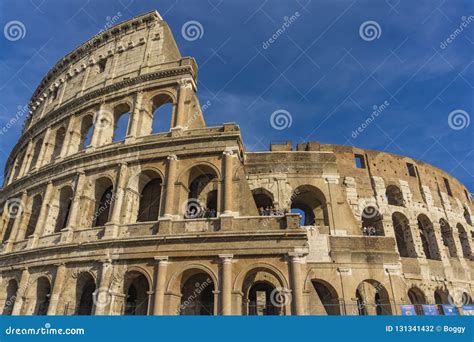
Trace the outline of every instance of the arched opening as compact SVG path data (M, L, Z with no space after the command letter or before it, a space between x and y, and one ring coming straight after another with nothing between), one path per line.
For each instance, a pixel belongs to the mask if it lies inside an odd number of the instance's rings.
M415 309L417 315L423 315L423 310L421 305L426 304L426 299L422 291L418 288L415 287L408 290L408 297L409 299L411 304L414 305Z
M261 216L268 216L276 214L274 206L273 195L267 190L263 188L259 188L257 189L252 190L252 194L257 208Z
M379 212L375 207L370 206L363 209L361 217L362 219L362 229L363 235L370 236L384 236L383 221L382 215Z
M75 315L92 315L93 310L94 306L94 300L93 298L96 287L94 279L89 273L84 272L79 275L76 286L76 301L77 305Z
M83 150L90 146L92 141L93 129L93 117L90 115L86 115L82 120L81 125L79 150Z
M317 296L316 300L315 307L312 306L312 310L311 314L318 315L340 315L340 306L337 293L335 289L329 284L325 282L318 280L313 280L312 284Z
M387 200L389 205L400 206L404 206L405 202L403 197L403 193L401 191L397 186L393 185L389 185L386 189L386 194Z
M327 226L329 225L327 209L325 196L320 190L313 186L309 185L305 185L297 188L292 195L291 212L300 214L303 213L302 218L304 219L303 224L305 226L310 226L314 225L319 226Z
M463 226L460 224L458 224L457 227L459 238L461 245L464 259L465 258L470 258L470 257L472 253L471 247L469 243L469 238L467 233Z
M445 304L449 304L449 296L447 292L445 291L440 290L436 290L434 293L435 304L437 305L437 308L440 315L445 315L444 310L442 305Z
M27 238L34 234L37 224L41 210L43 200L41 195L37 194L33 199L30 209L31 211L30 216L24 238Z
M447 221L443 219L440 219L439 223L442 236L443 245L444 245L446 250L449 257L455 257L457 256L457 252L453 236L452 230Z
M148 300L149 284L147 278L142 274L138 272L130 272L125 275L126 282L125 285L125 290L126 298L124 314L127 315L148 315Z
M212 279L208 274L201 272L196 272L196 270L191 270L184 273L183 276L183 280L181 287L181 302L179 310L180 315L214 315L214 291L215 287Z
M6 299L3 308L2 315L6 316L7 315L11 315L13 310L14 305L16 300L18 288L18 284L16 280L15 279L10 279L6 288Z
M242 301L242 313L245 315L282 315L285 313L284 308L290 309L291 301L291 295L285 291L286 286L284 286L280 276L270 269L263 267L257 267L248 272L244 280L242 287L242 292L243 296Z
M22 151L16 161L14 170L13 175L12 181L16 180L17 179L19 175L24 162L25 157L26 153L23 151Z
M392 311L388 293L386 289L380 282L373 280L363 280L359 285L356 290L356 298L359 315L391 315Z
M59 157L62 149L64 140L66 135L66 131L64 127L60 127L56 132L54 143L54 146L52 154L51 161L53 161Z
M42 147L43 143L43 139L41 137L36 143L34 147L34 148L31 161L29 168L29 170L31 170L37 166L37 164Z
M151 134L153 134L170 131L171 125L171 119L173 115L173 101L171 97L165 94L159 94L152 99L152 110L153 116Z
M250 287L248 296L249 302L249 315L255 315L259 316L270 315L280 315L280 310L279 305L281 304L275 301L278 297L276 288L272 284L262 281L260 281L255 283Z
M218 209L218 178L216 172L211 167L204 165L200 165L192 168L190 171L188 181L189 186L188 189L188 199L184 214L185 218L192 219L204 217L216 217Z
M125 104L120 104L114 108L114 130L112 142L117 142L121 141L125 139L128 133L129 120L130 116L130 109L129 105Z
M59 191L58 206L58 214L55 227L55 232L58 232L67 227L71 207L73 198L73 191L71 187L65 186Z
M8 221L7 225L3 233L2 242L3 243L7 242L10 239L13 228L15 221L15 217L12 216Z
M46 315L49 307L51 292L51 288L50 281L45 277L41 277L37 280L36 293L36 302L34 311L33 315Z
M425 255L427 259L437 260L441 260L435 233L431 222L427 216L423 214L420 214L417 219L418 223L419 232L422 243L423 250Z
M392 220L396 241L398 250L401 257L417 257L414 246L413 240L410 229L409 225L409 221L407 217L400 213L396 212L392 214Z
M105 225L109 221L110 215L110 211L112 206L113 200L113 185L109 178L102 178L96 181L95 189L95 193L96 205L93 223L93 227L100 227Z
M155 178L149 181L143 188L141 192L140 197L139 210L137 218L137 222L144 222L155 221L158 219L160 207L162 187L162 179L158 176L160 178Z
M467 207L466 206L462 207L464 208L463 215L467 224L472 226L472 222L470 213Z

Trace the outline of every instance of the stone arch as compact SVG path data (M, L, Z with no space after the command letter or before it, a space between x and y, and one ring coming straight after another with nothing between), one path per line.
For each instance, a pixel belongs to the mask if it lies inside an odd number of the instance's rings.
M458 231L458 236L461 244L463 256L465 258L470 258L472 254L472 250L469 241L469 237L466 230L465 229L459 222L456 227Z
M444 315L445 313L442 305L445 304L450 304L449 301L449 292L443 289L436 289L434 292L434 299L435 303L437 306L438 311L440 315Z
M302 215L303 225L308 225L329 226L328 212L326 199L324 193L316 187L311 185L301 185L295 189L291 197L291 211Z
M420 214L417 219L419 232L425 257L428 259L441 260L441 258L435 233L432 222L430 220L425 214Z
M383 218L377 208L373 206L368 206L363 209L361 216L361 229L364 235L373 236L384 236Z
M380 282L376 280L372 279L364 279L357 287L356 292L357 308L359 315L391 315L392 313L390 298L387 290L384 285Z
M187 205L183 206L179 208L185 218L192 219L202 217L215 217L219 209L219 185L220 175L216 167L209 163L201 163L192 166L182 173L180 179L186 190Z
M117 142L121 141L125 139L129 132L130 115L132 106L127 102L124 102L114 105L113 110L113 118L114 122L112 138L112 142Z
M171 93L163 91L158 93L151 96L151 110L152 116L150 133L153 134L170 131L173 124L172 121L174 119L175 115L176 102L174 98Z
M263 215L263 211L274 206L274 197L272 193L268 190L262 187L251 190L252 191L252 195L258 210L259 210L260 215Z
M309 290L316 296L312 296L310 302L310 315L341 315L340 307L339 298L337 291L331 284L324 280L317 278L312 278L310 281L312 285L312 290Z
M30 279L30 284L35 284L35 286L30 286L26 294L26 302L28 303L27 307L29 307L30 313L34 315L46 315L48 310L52 288L51 281L50 277L43 275L37 275L36 279Z
M19 288L18 283L16 279L10 279L5 289L6 293L5 302L3 306L3 308L2 315L6 316L7 315L11 315L13 310L14 305L16 300L18 289Z
M457 257L457 251L454 239L452 230L449 224L445 219L441 218L439 222L442 238L443 245L444 245L448 256L451 257Z
M89 272L85 271L78 274L76 282L76 301L75 299L76 306L74 311L76 315L92 315L94 311L94 294L97 287L95 277Z
M63 147L63 143L66 136L66 130L65 126L62 126L57 129L56 130L53 145L53 150L51 156L51 161L53 161L58 158L59 158Z
M465 220L467 224L471 226L473 225L472 222L471 215L467 205L463 205L463 215Z
M37 167L38 162L40 162L39 159L41 151L43 147L43 141L44 141L42 137L41 137L35 142L34 146L30 163L29 168L30 171L36 167Z
M90 113L88 113L79 118L81 122L80 125L80 131L79 129L80 134L78 148L79 151L83 150L90 146L92 143L92 138L94 130L94 115Z
M28 238L34 234L37 227L38 220L41 212L43 197L41 194L37 194L31 199L31 204L29 208L29 218L24 238Z
M214 284L218 284L217 276L215 272L209 267L205 265L199 264L190 264L185 266L182 270L174 273L170 279L167 286L167 292L175 292L177 284L180 284L187 271L193 270L196 272L207 273L211 278Z
M65 185L58 190L55 201L57 208L57 213L54 232L56 233L67 227L74 194L72 187L69 185Z
M16 159L13 171L12 181L14 181L20 176L20 172L23 165L25 161L26 151L22 150L23 151L20 151L17 158Z
M405 206L405 202L402 191L401 191L399 187L395 185L389 185L386 189L386 196L388 204L391 205L404 207Z
M414 305L417 315L423 315L423 311L422 306L423 304L427 304L426 297L422 290L415 286L413 286L408 290L407 295L409 300L412 305Z
M124 308L124 315L147 315L149 306L149 292L151 287L151 283L148 275L140 271L136 270L129 270L125 273L124 280L124 287L123 287L125 299Z
M394 212L392 215L392 222L398 250L401 257L417 257L414 243L413 238L410 227L408 218L403 214L399 212Z
M94 185L94 193L95 207L93 221L93 227L98 227L103 226L109 221L113 202L114 192L114 185L111 179L107 176L103 176L96 179Z

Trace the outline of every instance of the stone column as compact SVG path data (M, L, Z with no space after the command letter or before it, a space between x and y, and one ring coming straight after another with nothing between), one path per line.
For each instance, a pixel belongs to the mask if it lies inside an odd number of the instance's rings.
M77 119L73 116L71 116L69 120L64 139L62 148L61 149L60 153L59 158L64 158L68 156L72 147L73 146L69 146L72 144L72 136L77 133L74 126L76 122Z
M133 111L131 114L130 119L130 123L129 136L132 138L137 138L139 135L139 129L140 117L144 92L142 91L137 91L133 107Z
M51 180L47 185L44 194L43 198L43 202L41 206L40 212L37 223L30 246L28 246L32 248L36 246L38 241L38 238L42 236L45 228L45 224L51 207L51 201L53 193L54 188Z
M100 276L100 280L96 289L94 293L95 302L95 306L94 315L103 315L107 314L108 310L107 309L111 302L112 296L110 288L111 284L111 278L113 271L113 266L111 260L106 260L102 262L102 267Z
M221 303L222 315L232 315L232 269L233 255L230 254L218 255L221 260L222 269L221 292Z
M224 196L223 213L229 215L233 214L233 165L234 151L226 151L223 153L224 165Z
M12 315L20 315L23 306L25 294L27 289L29 286L29 280L30 276L28 268L23 268L20 283L16 294L16 298L14 306L12 311Z
M56 315L61 294L63 286L65 280L66 270L66 265L64 264L57 265L56 274L54 279L54 283L50 299L47 315Z
M26 211L28 196L25 190L20 197L20 204L21 208L16 215L14 224L10 233L10 236L8 240L11 240L11 242L23 240L27 226L27 222L24 221L29 216L27 211Z
M61 237L62 242L71 242L73 237L74 230L78 227L79 223L79 216L81 208L81 202L85 186L86 178L84 171L79 171L76 176L74 193L70 211L68 222L66 228L62 230L63 234Z
M48 157L51 157L50 152L52 152L51 149L51 145L52 145L50 141L51 137L51 130L52 132L51 126L49 126L46 131L43 142L43 145L40 152L37 163L36 164L36 169L38 169L45 165L48 160Z
M293 295L292 299L295 315L305 315L305 305L303 297L303 285L302 272L301 268L306 262L305 258L302 254L296 253L288 253L291 264L291 269L292 291Z
M166 281L168 264L168 257L164 256L155 257L156 262L155 283L154 295L153 308L153 315L163 315L164 303L164 298Z
M113 238L117 237L119 226L121 222L121 217L123 202L125 194L125 189L127 185L128 177L128 165L125 163L121 163L118 168L117 175L116 186L114 190L114 197L112 209L110 219L107 225L105 234L107 238Z
M17 179L23 177L26 172L27 172L29 166L32 150L33 146L33 142L31 139L28 143L23 161L21 166L20 167L20 171L18 174Z
M192 81L188 79L183 79L178 82L179 86L178 99L178 103L176 112L176 116L173 128L179 128L186 129L186 113L187 108L186 105L186 99L189 93L189 90L192 89Z
M176 177L176 173L177 169L178 159L176 155L171 155L167 157L168 161L168 171L166 179L166 188L165 201L164 216L170 218L172 217L175 211L173 207L174 205L174 197Z

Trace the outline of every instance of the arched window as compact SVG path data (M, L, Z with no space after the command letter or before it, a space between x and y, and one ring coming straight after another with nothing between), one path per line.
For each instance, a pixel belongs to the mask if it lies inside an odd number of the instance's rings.
M49 281L46 277L42 277L37 280L36 293L36 303L33 315L46 315L49 307L51 292L51 286Z
M403 193L401 191L398 187L394 185L389 185L386 190L386 194L387 200L389 205L400 206L404 206L405 202L403 197Z
M130 113L130 107L126 104L121 104L114 108L114 125L113 142L117 142L121 141L125 139L128 133L128 129Z
M34 148L32 157L31 162L29 168L29 170L31 170L37 166L36 164L37 164L42 147L43 143L43 139L41 137L36 143Z
M87 115L82 119L81 126L81 135L80 139L79 150L81 150L85 149L90 146L91 142L92 142L93 128L93 118L91 115Z
M218 185L218 178L214 169L206 165L194 166L189 172L188 181L188 200L185 208L184 217L190 219L205 217L216 217L218 209L218 195L217 191Z
M260 188L252 190L252 194L257 208L261 216L262 215L270 215L270 211L273 210L274 206L273 199L273 195L267 190L263 188Z
M249 302L249 315L255 315L259 316L264 315L280 315L281 311L279 306L281 305L274 300L279 296L275 295L276 288L271 284L267 282L261 281L256 281L250 288L248 296Z
M59 157L61 152L66 133L66 131L64 127L60 127L56 132L55 138L53 151L51 159L53 161Z
M447 250L449 258L450 257L455 257L457 256L457 252L452 232L452 230L447 221L443 219L440 219L439 224L440 222L440 227L442 236L443 244Z
M93 297L95 292L96 288L95 282L92 276L88 273L81 273L78 278L76 285L76 304L77 302L75 313L77 315L91 315L93 311L94 305Z
M170 131L171 125L171 120L173 113L173 100L168 95L164 94L156 95L152 100L152 111L153 115L152 128L151 132L152 134Z
M431 222L426 215L422 214L418 216L418 227L424 253L427 259L441 260L435 233Z
M162 182L161 178L157 178L148 182L144 187L141 193L139 209L137 220L137 222L144 222L155 221L158 219L160 206L161 194Z
M58 232L67 227L71 207L73 198L73 193L72 189L68 186L62 188L59 192L58 205L58 214L55 228L55 232Z
M113 186L110 186L104 190L101 194L96 203L95 217L93 227L98 227L103 226L109 221L110 211L112 205L113 199Z
M20 153L20 154L16 161L12 180L16 180L20 174L21 168L23 164L25 156L25 152L24 151Z
M361 216L362 218L362 231L364 235L369 236L384 236L383 221L382 216L379 212L375 207L369 206L364 209Z
M18 288L18 284L16 280L15 279L11 279L6 287L6 298L5 303L3 307L2 315L6 316L7 315L11 315L13 310L14 305L16 300Z
M315 225L320 226L329 226L328 214L327 213L326 200L324 194L318 189L310 185L305 185L297 188L292 195L291 212L296 213L304 213L304 225L307 226Z
M31 212L26 231L25 236L25 238L27 238L34 234L37 224L40 213L43 200L41 195L37 194L33 199L32 203L31 208L30 207Z
M181 287L181 296L180 315L214 315L214 283L208 274L204 273L198 273L191 276L185 281Z
M137 272L126 273L125 278L128 279L128 284L124 285L128 287L126 290L126 298L125 309L124 311L125 315L148 315L148 298L149 286L147 278L144 275Z
M472 253L471 247L469 243L469 238L467 233L463 226L460 224L458 224L457 227L460 242L462 247L463 257L466 258L470 258L470 257Z
M398 212L392 214L392 220L396 241L398 250L401 257L417 257L414 246L409 224L409 220L402 214Z
M410 301L411 304L414 305L417 315L423 315L423 310L421 305L426 304L426 299L422 291L415 287L408 290L408 297Z
M472 226L472 222L470 214L468 209L465 205L464 208L463 206L464 210L463 215L466 221L466 223Z
M340 315L340 305L337 293L335 289L328 283L317 280L313 280L312 283L317 295L316 308L312 308L311 314L320 315Z
M7 242L10 239L13 228L15 221L15 217L11 216L9 220L3 234L2 240L2 244L3 243Z
M435 304L437 305L438 311L440 315L444 315L445 313L442 305L445 304L449 304L449 296L447 292L445 291L440 290L436 290L434 293Z
M389 297L388 292L384 286L379 282L372 279L368 279L361 282L358 286L356 291L356 295L358 307L359 315L391 315L392 313L390 301Z

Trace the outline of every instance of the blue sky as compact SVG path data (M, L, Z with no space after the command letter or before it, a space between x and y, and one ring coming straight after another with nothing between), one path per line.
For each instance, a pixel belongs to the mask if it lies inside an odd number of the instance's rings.
M118 1L58 0L3 0L0 4L0 93L0 130L26 104L41 79L59 59L101 30L118 15L122 21L151 10L158 10L171 27L183 56L193 56L199 65L198 92L202 104L208 104L205 113L207 125L216 125L226 122L238 122L248 150L267 150L270 142L291 140L294 144L311 140L327 143L352 145L410 156L427 162L446 170L474 191L474 123L467 124L473 115L474 63L474 1L426 1L400 0L382 1L251 0L217 1L166 0L154 1L122 0ZM21 121L0 135L0 166L3 170L8 155L21 133ZM198 39L186 39L181 28L190 21L197 21L202 28ZM4 29L11 21L20 21L24 28L17 40L8 39ZM352 133L371 116L375 106L380 106L389 103L360 134ZM283 111L292 121L280 127L270 118L275 111ZM360 29L368 25L368 31Z

